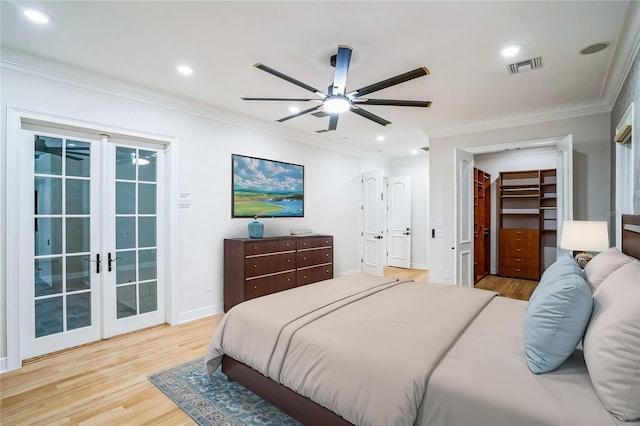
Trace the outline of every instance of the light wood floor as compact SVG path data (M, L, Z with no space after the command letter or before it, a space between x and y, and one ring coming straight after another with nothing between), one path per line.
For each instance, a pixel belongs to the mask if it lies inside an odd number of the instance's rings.
M0 422L3 426L36 424L43 425L65 424L84 425L194 425L193 421L147 379L149 375L204 355L209 338L222 317L218 315L173 327L165 325L152 328L26 361L24 366L19 370L0 375ZM503 295L527 300L535 286L535 282L488 276L479 282L477 287L495 290ZM385 268L385 275L428 282L428 271L396 268Z
M164 325L102 341L28 361L22 369L0 375L0 422L3 426L16 425L56 425L60 424L83 425L194 425L195 422L154 386L147 378L151 374L203 356L210 337L223 315L219 315L172 327Z

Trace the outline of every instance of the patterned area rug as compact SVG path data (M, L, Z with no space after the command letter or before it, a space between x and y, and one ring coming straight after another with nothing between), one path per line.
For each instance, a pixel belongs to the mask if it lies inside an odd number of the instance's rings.
M284 425L298 425L300 424L277 408L257 396L236 382L229 381L219 368L212 378L208 378L203 358L200 358L149 376L149 380L171 399L197 423L202 426L217 425L251 426Z

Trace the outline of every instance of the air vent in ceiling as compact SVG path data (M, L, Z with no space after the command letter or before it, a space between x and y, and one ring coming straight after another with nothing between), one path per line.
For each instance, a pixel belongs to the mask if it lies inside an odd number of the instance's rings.
M321 129L323 130L316 130L316 133L324 133L330 131L326 129Z
M536 69L541 68L542 66L542 61L541 57L535 57L537 58L530 59L516 63L507 65L510 74L515 74Z
M429 147L422 147L421 149L427 152L429 152Z
M321 118L329 116L329 114L323 111L319 111L311 114L312 115L316 117Z

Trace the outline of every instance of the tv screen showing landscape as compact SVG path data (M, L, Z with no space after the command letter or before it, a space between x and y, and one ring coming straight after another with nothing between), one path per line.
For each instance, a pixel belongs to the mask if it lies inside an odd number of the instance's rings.
M304 166L271 160L232 154L232 185L233 189L232 212L232 218L265 217L304 217Z

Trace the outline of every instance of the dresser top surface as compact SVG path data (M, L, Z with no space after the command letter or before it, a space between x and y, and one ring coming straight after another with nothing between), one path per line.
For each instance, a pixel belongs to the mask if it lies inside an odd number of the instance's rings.
M278 236L258 238L255 239L246 237L238 238L228 238L224 240L239 241L251 242L264 241L279 241L295 239L308 238L322 238L331 237L333 236L322 234L306 234L302 235L294 235Z

